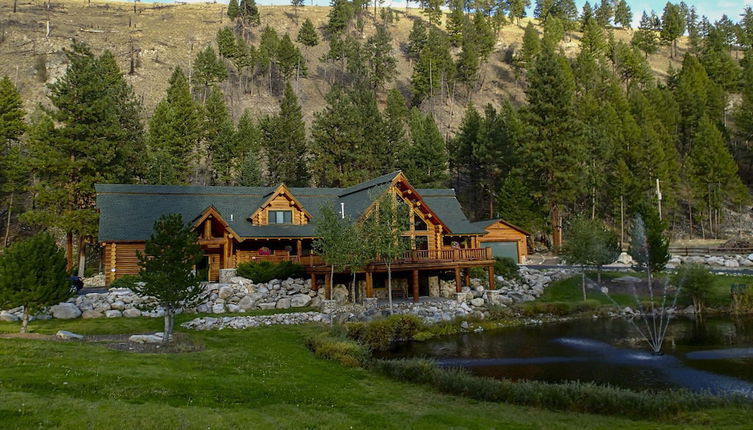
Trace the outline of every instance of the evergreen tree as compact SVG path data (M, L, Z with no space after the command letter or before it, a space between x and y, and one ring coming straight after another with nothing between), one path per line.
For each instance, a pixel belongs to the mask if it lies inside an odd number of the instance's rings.
M463 37L463 32L466 25L467 18L464 11L465 7L465 0L448 0L448 6L450 11L446 21L446 29L450 43L454 47L460 47Z
M581 39L581 52L591 56L595 59L602 58L607 50L606 39L603 28L597 24L595 20L592 20L584 25L582 38Z
M193 65L192 82L195 89L201 89L202 93L202 99L206 99L210 86L217 84L227 78L227 71L225 66L217 56L214 50L210 45L206 48L198 53Z
M300 29L296 41L307 47L313 47L319 45L319 38L315 28L312 22L309 18L306 18Z
M383 113L385 132L385 136L387 144L394 156L391 161L386 167L385 171L393 171L399 168L405 168L403 163L406 147L406 125L409 113L405 98L397 89L390 89L387 93L387 97L386 106Z
M240 16L240 9L239 5L238 0L230 0L228 6L227 12L227 16L232 20L234 20Z
M289 80L293 75L297 76L306 76L307 70L305 60L297 47L293 43L288 34L286 33L280 40L277 49L277 53L276 55L278 68L281 76L286 80Z
M555 17L551 17L544 23L544 34L542 40L543 44L547 45L555 49L559 43L563 39L565 34L565 30L561 20Z
M747 6L744 11L739 22L740 27L742 28L743 37L740 38L740 42L744 47L749 48L753 48L753 7Z
M289 82L285 86L282 100L280 104L280 112L277 116L268 117L261 123L262 139L262 147L264 152L267 168L267 184L273 184L285 183L288 187L309 186L309 171L307 166L308 154L308 148L302 112L296 96Z
M304 7L305 5L305 1L303 0L291 0L291 4L294 8L295 17L296 21L296 25L298 22L298 8L300 7Z
M631 44L644 52L646 59L648 55L656 52L658 48L658 38L650 18L644 10L638 30L633 35Z
M252 26L259 26L261 23L259 11L255 0L240 0L239 9L240 7L240 15L244 22Z
M735 133L738 138L744 142L746 147L752 147L753 141L753 62L750 58L753 52L749 50L746 53L745 60L742 62L744 67L742 71L741 88L741 101L735 109L733 113L735 128Z
M578 123L574 113L575 87L571 69L565 60L546 47L537 58L528 74L529 85L525 92L529 103L523 117L530 127L523 151L529 163L530 172L536 183L536 194L540 196L549 211L551 219L552 242L555 247L561 245L561 230L560 226L561 210L572 201L581 185L581 179L577 167L579 161L583 159L583 146L579 137Z
M441 0L418 0L421 8L421 13L425 16L429 23L436 26L440 25L443 13L441 8L445 5L445 1Z
M227 27L218 30L216 40L218 47L218 52L221 57L229 59L235 59L240 53L237 45L236 44L236 38L232 29Z
M615 5L614 12L614 23L621 26L623 28L631 28L633 16L630 6L627 4L626 0L618 0Z
M345 30L352 16L351 6L348 0L331 0L328 16L327 31L331 39Z
M540 207L532 196L532 191L527 185L523 178L518 174L513 174L504 179L497 193L497 215L506 221L525 229L532 230L537 230L541 228L543 215L540 211Z
M179 213L162 215L154 224L153 232L145 244L144 253L137 252L140 282L134 284L134 290L137 294L154 298L154 309L158 306L164 310L164 319L163 344L169 343L172 339L174 316L179 310L195 305L205 295L205 288L199 281L194 269L204 255L197 241L197 235L190 223L186 224Z
M20 202L17 197L22 193L29 180L28 164L25 160L27 156L25 145L21 144L20 139L28 127L24 119L26 113L24 109L20 94L7 76L0 79L0 190L7 199L6 205L7 211L4 226L5 233L3 243L3 248L9 244L11 225L15 206Z
M454 70L455 66L449 51L449 43L444 35L435 29L429 32L426 44L420 53L418 60L414 66L414 70L411 79L411 83L414 96L414 103L418 104L426 97L434 97L435 91L441 87L443 82L450 82L454 76Z
M586 25L595 20L593 8L587 0L583 6L580 18L580 22L581 30L583 32L586 27Z
M203 181L203 185L210 185L210 180L216 184L225 184L229 183L231 168L229 164L233 154L228 152L233 146L234 129L225 102L223 93L215 86L211 91L202 110L203 116L203 143L201 151L206 164L206 168Z
M521 50L517 56L516 63L521 65L521 68L528 69L535 59L541 50L541 43L538 32L530 21L525 29Z
M5 250L0 259L0 307L7 308L23 306L23 316L20 332L25 334L31 316L45 307L57 304L66 300L72 295L70 284L66 268L66 259L63 252L57 245L53 237L47 233L41 233L31 238L14 244Z
M367 39L365 48L370 70L369 76L371 85L375 88L382 88L386 82L392 80L397 71L397 60L392 54L392 38L385 26L377 25L375 34Z
M427 44L428 39L428 35L425 23L422 19L415 19L410 33L408 39L406 53L409 58L414 61L417 61L421 52Z
M73 236L78 236L79 263L78 274L83 277L85 260L85 245L96 235L98 218L94 183L132 182L140 172L140 157L143 151L142 130L139 105L130 86L123 78L112 54L106 52L97 58L85 44L74 42L71 50L65 50L68 64L65 74L49 87L49 101L53 108L40 118L30 143L33 172L36 178L33 190L36 195L35 208L22 216L27 222L43 226L59 228L66 233L67 244L66 251L69 267L73 264Z
M246 109L238 120L236 135L234 141L236 147L234 151L237 155L237 170L234 174L233 184L243 186L261 186L263 184L260 166L260 160L259 153L261 145L261 132L253 120L249 111Z
M149 125L148 142L150 165L147 174L148 183L159 184L188 184L191 179L191 170L193 166L193 155L198 153L198 145L202 137L202 128L200 112L191 97L187 79L180 68L176 68L170 79L166 97L157 104Z
M6 146L17 141L27 128L24 118L26 114L23 105L20 94L15 86L6 75L0 81L0 142Z
M515 19L519 23L520 19L526 17L526 11L530 5L530 0L505 0L507 7L509 11L509 16L511 20Z
M423 114L416 107L410 111L409 126L410 142L405 152L403 164L406 175L411 178L411 182L415 187L428 188L440 188L446 186L448 178L448 155L444 140L431 114Z
M676 51L676 41L685 31L685 18L681 11L680 7L669 2L667 2L664 9L661 21L661 30L660 34L662 41L671 45L671 58L674 58Z
M605 28L609 26L611 22L614 15L614 11L612 3L610 0L601 0L598 6L596 6L594 14L596 22L601 26Z

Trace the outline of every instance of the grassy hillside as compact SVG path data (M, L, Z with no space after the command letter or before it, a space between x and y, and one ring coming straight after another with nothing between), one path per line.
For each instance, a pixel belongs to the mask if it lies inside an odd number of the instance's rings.
M18 12L12 13L12 1L0 2L0 75L8 75L20 88L29 110L44 100L45 84L53 81L65 71L63 50L75 39L86 41L97 51L108 49L117 57L124 72L129 72L131 45L135 51L136 67L134 75L127 75L137 94L143 98L147 117L163 95L172 69L177 66L188 69L197 52L215 41L217 30L230 24L223 4L141 4L128 3L97 0L52 0L49 5L42 0L18 0ZM504 60L506 53L519 48L527 19L518 24L508 24L500 32L495 49L481 73L482 85L480 91L473 92L470 101L477 106L509 99L514 103L522 101L524 96L520 84L516 83L512 69ZM300 81L298 93L307 121L311 120L314 112L322 108L329 85L325 78L325 66L317 60L329 49L326 42L307 51L309 77ZM263 82L248 93L239 92L236 78L232 76L222 85L235 118L247 107L258 115L276 111L278 103L278 94L270 94ZM399 9L399 20L390 29L398 62L398 76L388 87L396 87L409 97L412 66L400 49L407 41L413 21L419 14L418 9ZM458 125L467 102L464 89L453 103L437 100L424 102L423 110L434 111L439 125L448 132ZM292 8L287 6L260 6L262 26L269 25L281 34L288 32L294 40L298 29ZM327 21L328 8L307 6L300 10L299 24L309 17L321 32ZM678 58L670 60L668 47L650 57L650 63L657 75L664 75L670 62L681 58L686 44L681 43ZM569 56L578 52L580 35L575 33L560 45ZM615 30L616 39L630 40L632 30ZM372 23L367 19L365 38L374 31ZM258 30L252 43L258 44Z

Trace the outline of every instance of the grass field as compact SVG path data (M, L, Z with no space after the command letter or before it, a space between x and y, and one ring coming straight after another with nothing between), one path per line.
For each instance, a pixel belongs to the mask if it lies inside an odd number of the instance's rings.
M580 275L554 282L546 288L543 295L539 297L537 301L545 303L559 302L574 303L583 301ZM753 286L753 276L735 275L725 275L715 274L711 299L708 304L715 307L725 307L729 305L730 299L730 288L732 284L745 284ZM606 305L612 304L608 297L600 291L594 290L587 290L587 298ZM635 306L635 298L630 294L609 294L619 304L625 306ZM606 272L601 274L603 280L612 279L623 276L632 276L641 277L646 276L641 274L620 272ZM691 301L681 296L678 303L685 306L689 305ZM596 279L595 273L588 273L590 279Z
M478 401L439 394L430 387L396 382L361 369L349 369L329 361L317 359L304 347L303 337L324 327L298 326L188 333L192 340L205 346L201 352L171 354L144 354L116 351L100 344L0 338L0 420L3 428L118 428L400 428L611 429L634 428L748 428L752 415L738 409L699 411L662 422L639 422L620 418L564 413ZM83 334L111 334L158 331L161 326L161 319L134 319L48 321L32 322L32 332L52 334L61 328ZM0 332L18 331L17 323L0 323Z

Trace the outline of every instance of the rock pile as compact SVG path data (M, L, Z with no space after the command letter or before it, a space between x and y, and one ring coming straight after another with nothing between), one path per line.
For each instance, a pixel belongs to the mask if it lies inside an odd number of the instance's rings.
M274 325L291 325L309 323L321 323L330 321L330 315L318 312L301 312L297 313L290 313L259 316L214 317L197 318L181 325L182 327L197 330L219 330L228 328L233 329L244 329L254 327Z
M674 269L683 264L695 263L698 264L704 264L712 267L733 269L740 268L748 268L753 267L753 254L748 255L735 255L713 256L709 255L699 256L672 256L666 267L668 269Z

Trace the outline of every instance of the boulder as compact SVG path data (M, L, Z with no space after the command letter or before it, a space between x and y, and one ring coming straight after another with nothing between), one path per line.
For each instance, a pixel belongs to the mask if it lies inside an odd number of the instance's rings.
M241 308L237 305L233 304L226 304L228 312L235 313L241 312Z
M234 292L233 288L229 286L224 286L219 289L219 294L218 292L219 297L225 300L233 296Z
M212 313L223 313L225 312L225 308L224 304L218 303L219 304L214 304L212 307Z
M471 305L475 307L479 307L484 305L484 300L481 298L475 298L470 301Z
M236 269L220 269L219 272L219 282L222 283L228 283L232 282L231 280L236 277L237 271Z
M77 339L79 340L84 338L84 336L82 335L70 332L69 331L59 330L56 334L57 337L61 339L68 340Z
M0 321L9 322L14 322L19 320L19 318L15 315L11 313L6 311L2 311L1 313L0 311Z
M747 260L752 261L753 261L753 254L749 254L747 257Z
M736 260L727 260L724 262L724 266L730 268L736 268L740 267L740 265L738 261Z
M81 312L78 307L71 303L61 303L50 308L50 312L51 312L54 318L61 319L74 319L80 317L82 313Z
M278 300L275 307L278 309L287 309L291 307L291 302L290 298L285 297Z
M332 298L339 304L344 304L348 302L349 293L346 287L341 284L337 284L334 288L332 292Z
M146 344L157 344L162 343L163 338L161 335L154 334L150 335L133 335L129 337L129 341L133 343Z
M108 318L117 318L122 317L122 313L120 310L116 310L115 309L111 310L105 311L105 317Z
M307 294L295 294L297 295L293 295L290 299L290 306L293 307L303 307L308 306L311 302L311 297Z
M253 309L257 306L256 305L252 298L249 296L245 296L238 302L238 306L241 310L245 311Z
M115 300L110 306L112 309L117 310L121 310L125 309L125 304L124 302L120 300Z
M93 319L102 318L105 316L103 312L96 310L91 309L93 310L85 310L82 315L83 320L84 319Z
M631 265L634 264L634 260L632 258L628 253L624 252L622 252L619 256L616 261L616 263L627 265Z
M259 303L259 308L263 310L275 309L276 303L270 302L266 302L268 303Z
M123 316L129 318L133 318L140 317L141 315L141 311L137 309L127 309L123 311Z

